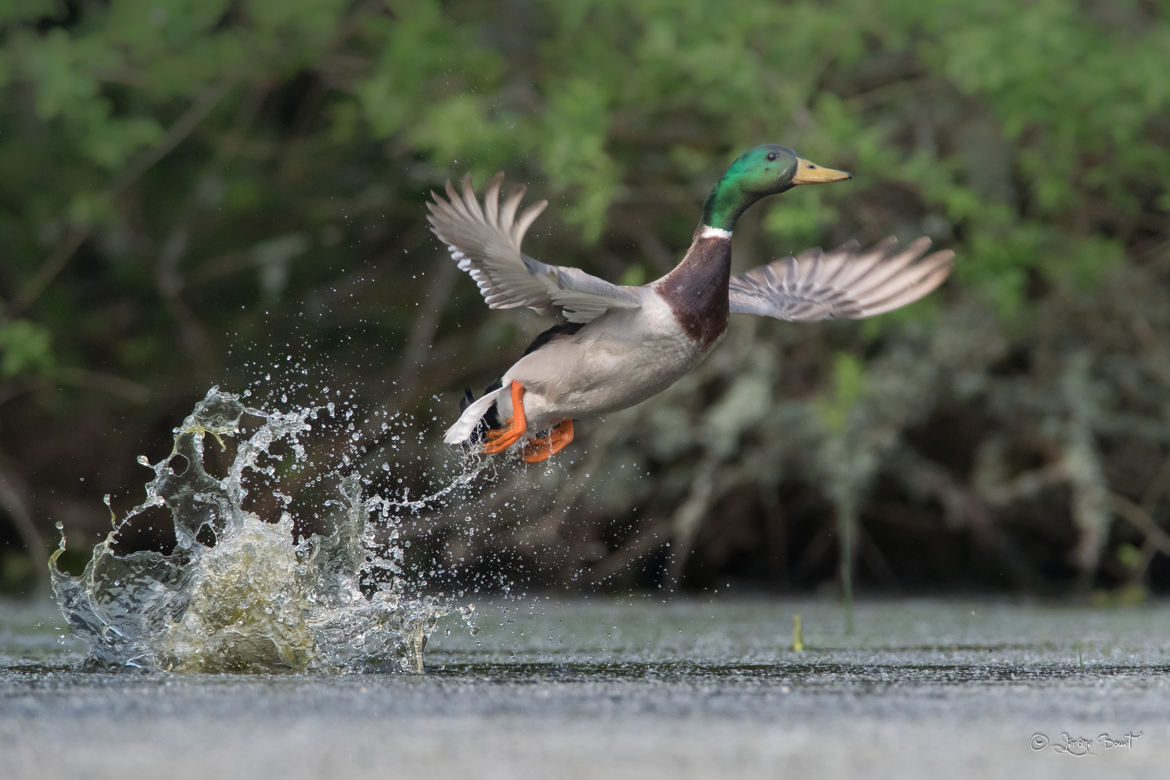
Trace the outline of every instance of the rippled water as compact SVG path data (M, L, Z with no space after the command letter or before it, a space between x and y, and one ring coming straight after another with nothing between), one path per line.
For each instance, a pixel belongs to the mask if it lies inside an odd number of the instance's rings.
M831 601L775 599L696 601L642 599L567 601L540 599L480 604L475 637L451 620L430 636L424 674L297 675L128 673L83 670L83 652L48 609L0 608L0 777L124 777L129 768L168 777L409 777L568 778L849 777L1163 777L1170 758L1170 604L1115 609L971 600L862 602L854 608L855 633L846 635L841 607ZM1076 757L1057 750L1082 738L1092 743L1092 756ZM792 651L792 620L803 616L806 650ZM1131 745L1107 747L1100 735L1120 740L1132 733Z
M156 463L139 460L154 472L143 502L113 522L114 531L96 547L84 572L75 578L57 568L65 537L51 567L53 589L71 631L85 643L91 664L191 672L305 671L339 673L395 669L421 671L426 641L441 617L457 611L466 617L471 608L434 595L414 596L427 583L407 580L403 573L398 528L402 513L426 504L435 495L412 500L366 493L354 464L359 438L352 433L326 455L327 463L314 463L302 441L316 426L353 413L331 403L284 412L248 407L239 396L213 388L176 430L172 454ZM118 549L121 530L163 522L173 527L174 546L166 551ZM314 524L333 530L309 534L294 544L295 511L312 512ZM315 505L293 509L293 484L326 496ZM228 452L233 447L222 476L208 466L208 446ZM476 470L468 465L436 493L441 497L473 478ZM319 474L306 487L303 477L311 469Z

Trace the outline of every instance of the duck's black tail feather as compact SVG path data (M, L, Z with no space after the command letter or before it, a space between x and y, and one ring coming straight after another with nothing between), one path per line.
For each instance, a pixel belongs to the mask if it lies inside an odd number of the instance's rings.
M477 443L482 442L488 430L501 428L502 424L500 420L497 405L493 403L478 423L468 440ZM460 412L464 411L468 406L477 400L469 386L460 402ZM502 379L498 379L484 390L484 395L498 389L502 386Z

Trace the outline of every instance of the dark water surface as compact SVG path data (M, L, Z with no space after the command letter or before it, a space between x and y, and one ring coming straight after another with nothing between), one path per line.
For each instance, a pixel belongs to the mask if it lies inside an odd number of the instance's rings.
M1091 777L1170 777L1170 603L1118 608L975 601L877 601L855 606L853 634L845 634L843 612L835 602L758 599L703 601L530 600L478 605L475 636L456 618L446 619L428 646L425 674L245 676L88 672L52 605L0 605L0 778L249 777L427 778L748 777ZM803 616L805 651L792 651L793 615Z

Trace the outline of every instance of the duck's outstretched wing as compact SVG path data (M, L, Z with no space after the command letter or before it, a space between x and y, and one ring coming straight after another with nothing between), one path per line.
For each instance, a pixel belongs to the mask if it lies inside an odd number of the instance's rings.
M779 259L736 276L730 280L730 311L768 316L789 321L810 321L834 318L861 319L894 310L922 298L941 284L952 270L953 251L945 250L926 254L932 242L923 236L900 249L895 238L887 238L870 249L862 250L857 242L850 242L830 252L814 249Z
M461 193L448 181L446 185L447 200L432 192L433 202L428 203L430 229L446 245L461 269L468 272L477 284L488 306L494 309L529 307L546 314L560 312L567 321L578 323L589 322L612 308L637 308L641 301L633 290L602 280L576 268L548 265L523 254L520 248L523 237L532 223L548 204L543 200L528 207L517 216L517 210L524 191L523 186L500 203L501 173L488 182L482 206L477 198L469 175L463 179Z

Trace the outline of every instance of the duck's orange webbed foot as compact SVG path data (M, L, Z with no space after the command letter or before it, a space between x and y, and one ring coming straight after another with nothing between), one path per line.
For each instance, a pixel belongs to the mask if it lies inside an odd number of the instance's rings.
M523 459L530 463L542 462L561 450L573 440L574 434L573 421L569 419L560 423L550 430L549 436L533 439L526 443L523 449Z
M510 390L513 412L513 416L506 420L504 428L488 431L486 435L483 450L484 454L493 454L501 452L519 441L526 433L527 428L525 412L522 403L524 388L518 381L512 381Z

